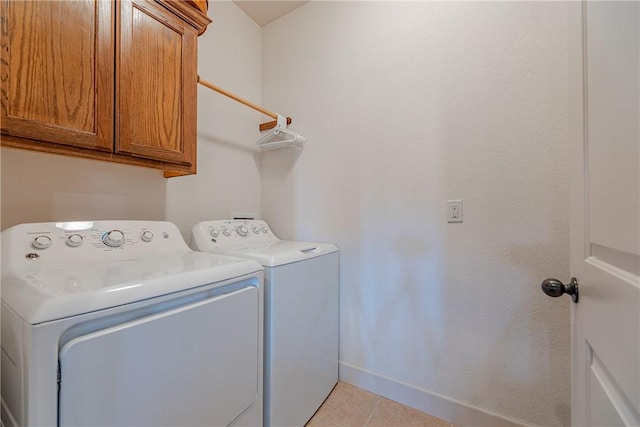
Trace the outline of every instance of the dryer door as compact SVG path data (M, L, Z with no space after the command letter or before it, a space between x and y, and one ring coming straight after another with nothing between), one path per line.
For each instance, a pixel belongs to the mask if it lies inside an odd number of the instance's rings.
M227 426L256 400L258 389L259 335L259 292L254 286L75 338L64 345L60 351L59 426Z

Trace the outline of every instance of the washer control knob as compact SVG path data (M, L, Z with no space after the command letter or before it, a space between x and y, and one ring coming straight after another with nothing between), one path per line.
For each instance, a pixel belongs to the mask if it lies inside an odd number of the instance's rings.
M52 242L51 238L49 236L43 235L39 235L41 236L37 236L33 239L32 244L31 244L33 248L42 250L47 248L51 246Z
M260 228L257 226L253 226L252 229L254 233L254 234L258 234L260 232Z
M111 247L120 247L124 245L125 241L125 236L123 232L119 230L111 230L104 235L102 239L104 244Z
M210 232L211 236L215 238L217 238L219 236L220 232L218 229L212 229Z
M263 233L267 233L268 231L268 227L265 225L264 224L261 228L261 229Z
M225 228L224 230L223 228L223 232L224 236L228 236L227 237L231 235L231 230L227 228Z
M78 247L83 243L83 238L81 235L77 234L73 234L69 236L68 236L66 240L66 245L73 248Z
M141 233L141 240L144 242L150 242L153 240L154 234L150 231L146 230Z
M248 233L248 228L245 226L243 225L236 228L236 231L240 236L245 237L246 237Z

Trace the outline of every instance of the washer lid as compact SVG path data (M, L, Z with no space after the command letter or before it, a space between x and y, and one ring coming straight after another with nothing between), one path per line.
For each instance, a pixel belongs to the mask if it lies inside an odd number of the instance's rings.
M324 255L338 251L337 245L328 243L308 242L302 241L279 241L260 244L246 245L215 250L216 253L253 259L257 261L265 267L274 267Z
M261 271L262 267L254 261L186 250L176 253L100 263L80 263L76 266L57 268L33 266L28 268L12 269L4 269L2 277L2 300L29 324L36 324L117 306L218 282Z

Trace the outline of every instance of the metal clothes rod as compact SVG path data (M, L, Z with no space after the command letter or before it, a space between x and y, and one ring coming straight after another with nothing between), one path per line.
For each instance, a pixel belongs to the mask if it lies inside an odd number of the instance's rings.
M236 95L212 83L202 79L198 76L198 83L206 87L230 98L246 106L262 113L274 119L277 119L277 114L265 109L262 107L254 103ZM275 127L277 123L277 120L272 121L260 124L260 131L264 131ZM287 117L287 125L291 124L292 120L290 117Z

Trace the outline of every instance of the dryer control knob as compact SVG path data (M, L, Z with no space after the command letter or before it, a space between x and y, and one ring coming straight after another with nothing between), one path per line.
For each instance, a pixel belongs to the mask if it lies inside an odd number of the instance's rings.
M223 234L228 237L229 236L231 235L231 230L227 228L223 229Z
M236 231L240 236L245 237L246 237L248 233L248 228L245 226L243 225L236 228Z
M141 240L145 242L150 242L153 240L154 234L150 231L146 230L148 231L143 231L141 234Z
M36 249L46 249L51 246L52 242L52 240L49 236L41 235L36 237L35 237L32 242L32 247Z
M260 230L261 229L257 226L254 226L253 225L252 230L254 233L255 234L259 234Z
M268 231L268 227L264 225L261 228L261 229L263 233L267 233Z
M66 245L73 248L78 247L83 243L83 238L81 235L77 234L73 234L69 236L68 236L66 240Z
M219 236L220 232L218 229L212 229L210 232L211 236L215 238L217 238Z
M119 230L111 230L104 235L102 239L104 244L111 247L120 247L124 245L125 241L125 236L123 232Z

